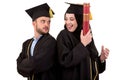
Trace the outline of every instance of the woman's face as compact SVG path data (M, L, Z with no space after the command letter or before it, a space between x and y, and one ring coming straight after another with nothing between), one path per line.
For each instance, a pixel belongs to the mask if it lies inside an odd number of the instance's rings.
M65 24L68 31L73 32L75 31L78 25L74 14L70 13L66 13L65 15L65 19L63 20L65 20Z

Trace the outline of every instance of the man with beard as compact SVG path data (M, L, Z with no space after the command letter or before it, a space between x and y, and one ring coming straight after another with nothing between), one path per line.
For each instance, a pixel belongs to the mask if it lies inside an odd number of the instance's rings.
M38 6L25 10L32 19L32 23L34 28L34 37L25 41L23 44L21 53L20 54L17 59L17 69L18 73L22 75L23 77L27 77L28 79L29 80L56 80L56 66L55 62L56 50L56 40L49 34L50 24L51 20L50 19L53 15L54 13L50 8L47 3L45 3L43 4Z

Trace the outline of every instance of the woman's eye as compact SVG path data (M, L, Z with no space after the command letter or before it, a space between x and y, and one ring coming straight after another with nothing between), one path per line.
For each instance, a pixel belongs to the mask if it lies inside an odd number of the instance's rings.
M74 18L70 18L71 21L74 21Z

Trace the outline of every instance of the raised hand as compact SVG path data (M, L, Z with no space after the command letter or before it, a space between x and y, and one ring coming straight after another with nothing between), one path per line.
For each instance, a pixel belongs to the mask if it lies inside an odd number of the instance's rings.
M101 62L106 60L108 58L109 52L110 52L108 48L104 48L104 46L102 46L101 49L101 53L100 58Z
M86 35L83 35L83 30L81 30L80 39L81 39L81 43L85 46L87 46L92 40L92 34L90 30L88 31Z

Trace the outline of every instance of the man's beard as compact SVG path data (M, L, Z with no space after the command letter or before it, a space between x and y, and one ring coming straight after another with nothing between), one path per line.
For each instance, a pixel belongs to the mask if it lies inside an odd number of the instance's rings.
M39 34L43 35L44 34L48 34L44 32L40 29L36 28L36 30Z
M44 32L43 32L39 29L37 27L36 31L40 34L44 34Z

